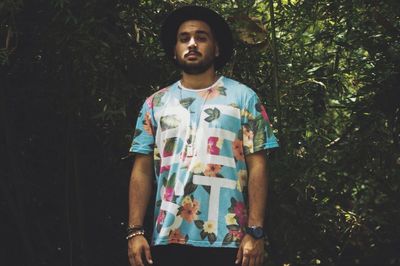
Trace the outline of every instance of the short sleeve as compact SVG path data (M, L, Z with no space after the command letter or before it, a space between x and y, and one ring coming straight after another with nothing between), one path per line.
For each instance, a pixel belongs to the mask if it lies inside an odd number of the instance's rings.
M255 93L252 97L251 96L242 110L242 126L243 146L245 155L256 152L262 150L279 147L278 142L273 132L271 123L270 122L265 108L262 104L258 96Z
M151 98L149 98L143 105L140 112L137 120L132 143L131 145L130 152L136 153L149 154L153 152L154 146L154 139L155 141L154 134L155 130L154 126L155 124L151 102Z

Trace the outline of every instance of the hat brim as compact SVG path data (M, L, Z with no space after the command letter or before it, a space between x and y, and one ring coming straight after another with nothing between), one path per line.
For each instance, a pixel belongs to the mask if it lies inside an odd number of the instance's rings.
M215 58L214 66L216 70L222 68L231 57L233 50L233 42L232 33L226 21L217 13L211 9L199 6L185 6L172 11L164 21L161 28L161 44L168 57L173 60L175 47L177 38L177 31L182 23L189 20L201 20L208 24L211 29L218 44L219 50L219 56Z

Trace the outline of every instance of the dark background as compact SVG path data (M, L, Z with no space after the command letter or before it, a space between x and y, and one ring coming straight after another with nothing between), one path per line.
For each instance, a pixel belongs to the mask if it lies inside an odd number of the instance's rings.
M400 209L398 198L400 170L399 132L400 2L396 0L380 1L367 0L309 1L160 1L92 0L85 1L59 0L43 1L3 0L0 4L0 141L1 145L0 210L0 265L128 265L124 234L127 218L127 203L129 175L133 160L128 151L138 110L147 95L179 79L179 73L165 57L159 45L158 34L161 22L169 12L181 4L190 3L205 4L221 13L229 22L235 34L235 55L221 73L243 82L256 90L265 103L281 145L280 149L269 156L271 178L266 228L269 236L267 265L400 265Z

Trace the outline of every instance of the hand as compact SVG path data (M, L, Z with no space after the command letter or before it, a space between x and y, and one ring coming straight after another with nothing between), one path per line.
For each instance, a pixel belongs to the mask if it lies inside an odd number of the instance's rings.
M145 255L146 259L149 264L153 264L149 245L147 241L144 236L140 235L138 235L128 240L128 255L131 266L144 266L143 259L142 261L143 254Z
M262 266L264 261L264 239L255 239L249 235L246 234L242 240L237 254L237 258L235 262L238 265L241 261L242 262L241 266Z

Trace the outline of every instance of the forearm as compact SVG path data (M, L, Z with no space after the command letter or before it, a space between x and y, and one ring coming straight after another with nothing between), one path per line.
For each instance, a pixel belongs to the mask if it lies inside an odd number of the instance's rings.
M249 178L249 185L248 189L249 193L249 213L248 224L252 226L252 225L263 226L267 202L267 190L268 186L267 181L267 176L256 175Z
M129 189L129 225L143 225L143 221L152 191L152 183L153 175L152 164L149 163L148 160L143 158L143 155L141 155L136 157L136 159L131 175Z
M249 203L248 224L251 226L255 225L258 226L263 226L264 222L265 215L267 203L268 182L266 165L266 161L265 154L263 153L258 157L251 159L252 163L249 164L248 189L248 199Z

